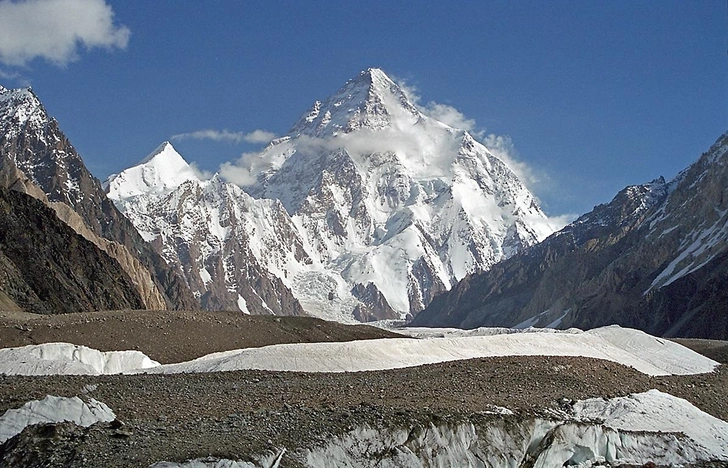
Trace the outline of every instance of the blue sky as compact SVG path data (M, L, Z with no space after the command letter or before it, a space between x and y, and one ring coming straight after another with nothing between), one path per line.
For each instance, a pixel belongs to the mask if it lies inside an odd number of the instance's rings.
M324 99L364 68L378 67L416 89L422 104L436 102L454 107L486 134L510 136L517 159L527 165L536 179L529 184L549 214L581 213L609 200L625 185L646 182L661 175L669 178L698 158L728 127L728 11L724 0L666 1L471 1L444 2L366 1L253 1L31 0L24 2L0 1L0 83L9 88L30 84L99 179L140 161L160 143L174 136L208 129L246 136L260 129L281 136L316 99ZM221 163L262 147L238 137L222 141L189 138L172 141L181 154L204 170L215 171Z

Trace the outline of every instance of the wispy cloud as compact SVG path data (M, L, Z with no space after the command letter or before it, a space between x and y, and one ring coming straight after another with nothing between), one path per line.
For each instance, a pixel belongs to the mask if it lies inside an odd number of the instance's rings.
M171 138L172 141L180 141L189 139L202 140L209 140L219 142L224 142L239 143L243 141L250 143L257 144L270 142L275 137L274 133L263 130L255 130L249 133L241 132L233 132L226 129L222 130L206 129L174 135Z
M247 186L255 183L259 174L272 167L273 163L265 152L259 153L251 152L247 152L242 154L238 160L231 162L226 162L221 165L219 169L220 176L225 180L240 186Z
M23 87L30 87L31 83L29 79L21 74L13 71L9 71L0 69L0 79L14 82Z
M519 155L510 137L502 135L488 134L481 142L497 157L505 163L516 175L521 180L528 186L533 187L542 181L538 174L527 164L519 159Z
M24 66L35 58L41 58L57 65L63 66L78 59L78 49L82 46L86 49L99 48L112 49L116 48L125 49L129 41L130 31L126 26L114 24L114 13L110 5L106 4L105 0L29 0L21 1L5 0L0 2L0 62L10 66Z
M429 102L426 106L421 109L425 114L454 128L466 130L472 135L480 139L485 135L485 129L478 129L475 119L468 119L466 116L454 107L449 105L433 102Z
M258 129L244 135L243 138L246 142L256 144L260 144L267 143L274 139L276 136L274 133L263 130Z
M406 96L422 113L454 128L465 130L480 140L485 134L485 129L479 128L475 120L468 118L461 112L452 106L431 101L426 104L422 104L422 100L418 90L415 86L408 83L405 80L397 78L395 80Z

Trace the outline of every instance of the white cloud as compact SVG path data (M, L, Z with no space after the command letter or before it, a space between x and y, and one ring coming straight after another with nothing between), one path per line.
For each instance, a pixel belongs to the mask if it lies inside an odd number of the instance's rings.
M263 130L258 129L244 135L243 138L246 142L256 144L268 143L276 137L274 133Z
M244 186L251 185L256 182L258 174L265 171L273 166L273 161L267 156L266 152L259 153L253 152L243 153L237 161L224 163L220 166L219 171L220 176L225 180L240 186Z
M42 58L57 65L62 66L78 59L78 50L80 46L89 49L99 47L109 49L117 48L124 49L128 43L130 32L126 26L114 24L114 14L112 8L103 0L26 0L20 1L2 0L0 4L0 62L13 66L23 66L35 58Z
M188 164L192 170L197 177L201 180L207 180L213 177L213 173L210 171L205 170L199 167L196 162L192 162Z
M243 141L244 136L243 132L233 132L226 130L221 130L205 129L191 132L173 135L170 139L173 141L178 141L190 139L201 140L210 140L220 142L233 142L238 143Z
M392 79L403 92L408 100L417 107L421 107L420 104L421 99L418 90L415 86L408 83L403 79L396 77L392 77Z
M422 110L425 114L454 128L465 130L477 138L482 138L485 133L482 129L478 130L477 125L474 119L470 119L466 117L454 107L444 104L429 102Z
M24 87L30 87L31 83L29 79L22 75L16 72L12 71L8 71L0 69L0 79L16 82L19 86Z
M536 174L531 167L518 159L518 154L510 137L501 135L490 134L481 141L492 153L506 164L516 175L520 180L524 182L527 186L532 187L536 185L540 182L540 178Z
M172 141L179 141L188 139L205 140L210 140L218 142L226 142L239 143L243 141L250 143L257 144L270 142L275 136L275 134L264 130L255 130L249 133L239 132L232 132L226 129L222 130L205 129L191 132L174 135L171 138Z
M549 216L549 220L553 226L558 230L560 230L568 224L576 220L580 216L577 214L572 214L566 214L551 216Z
M400 79L394 80L404 93L408 100L414 104L423 114L446 124L454 128L468 131L473 136L480 140L485 134L485 130L478 128L476 121L467 117L454 107L446 104L442 104L432 101L428 102L425 106L421 104L421 98L417 89L414 85L411 85Z

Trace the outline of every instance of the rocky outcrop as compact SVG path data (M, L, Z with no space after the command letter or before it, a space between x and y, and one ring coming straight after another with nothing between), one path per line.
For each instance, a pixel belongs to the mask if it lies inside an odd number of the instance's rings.
M119 266L118 262L58 219L55 212L36 199L16 191L0 188L0 272L0 291L11 309L47 314L109 309L144 308L144 303L132 281Z
M701 158L669 183L661 179L645 185L625 188L608 204L599 206L545 241L494 267L487 273L469 276L448 293L438 296L426 310L415 318L412 325L473 327L484 326L539 326L591 328L614 323L643 330L654 335L700 337L725 339L728 335L728 315L726 311L728 279L728 134L721 137Z
M0 91L0 181L4 186L30 194L54 207L61 218L69 222L80 233L116 258L126 274L132 277L144 302L143 307L151 309L170 308L198 308L197 302L181 279L138 234L133 226L106 197L99 181L89 173L76 151L60 130L57 122L49 116L31 89L9 91L3 88Z

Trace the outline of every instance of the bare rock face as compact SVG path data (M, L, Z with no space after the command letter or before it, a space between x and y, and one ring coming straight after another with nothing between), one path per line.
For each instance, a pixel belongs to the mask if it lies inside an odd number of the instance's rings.
M625 188L609 204L601 205L541 243L497 265L487 273L469 276L448 293L437 297L429 307L413 321L413 325L474 327L481 326L542 326L591 328L613 323L641 329L655 335L700 337L724 339L728 336L728 172L728 134L725 134L696 162L668 183L660 179L644 185Z
M50 118L38 99L30 89L10 90L2 88L0 92L0 180L2 186L30 194L54 207L61 218L68 222L80 233L116 258L126 274L132 277L144 302L142 307L151 309L168 308L199 308L198 304L177 273L171 270L153 249L139 235L133 226L106 197L98 180L89 173L76 151L60 130L56 121Z
M359 283L352 288L351 292L361 303L354 310L353 314L356 319L361 322L368 322L373 321L399 318L399 314L391 308L382 294L378 289L374 283L368 283L365 285Z
M121 267L130 277L142 299L145 308L151 310L161 310L167 308L164 298L155 284L150 272L124 245L109 240L99 236L88 228L81 218L79 214L67 205L60 202L49 202L48 205L53 209L60 220L64 222L80 235L94 244L117 261Z
M131 279L120 267L117 261L58 219L54 211L30 196L16 191L0 188L0 267L4 274L0 276L0 288L3 292L2 297L16 305L17 309L37 313L64 313L88 310L143 308L144 303Z

